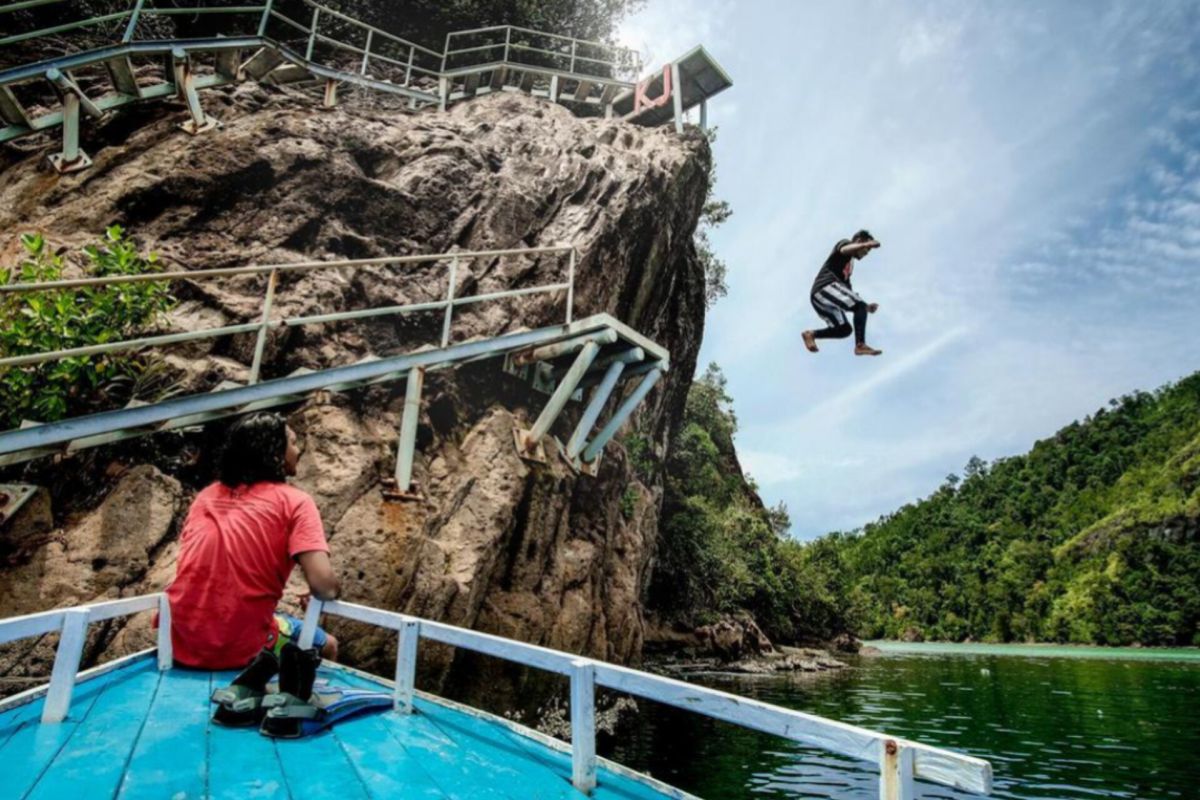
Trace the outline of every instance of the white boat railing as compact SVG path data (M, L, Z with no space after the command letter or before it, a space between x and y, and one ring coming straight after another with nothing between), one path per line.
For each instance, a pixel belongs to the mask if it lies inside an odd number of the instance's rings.
M101 602L0 620L0 645L19 640L54 633L59 633L59 641L41 718L42 723L59 723L66 717L74 690L90 623L156 610L160 616L157 637L157 661L159 670L170 669L173 659L170 629L170 608L165 594L156 593L130 598Z
M594 700L597 686L619 691L857 759L873 761L880 767L880 800L915 800L917 779L987 795L992 789L992 768L988 761L729 693L464 628L361 605L339 601L322 602L313 599L306 610L299 646L310 647L322 612L398 632L394 687L394 708L401 713L412 713L419 642L423 639L460 648L566 676L570 681L572 782L579 791L590 792L596 785L597 766ZM159 593L0 620L0 644L58 631L60 638L42 715L42 723L62 722L69 708L90 623L146 611L159 611L157 661L159 670L171 668L170 608L165 596Z
M570 681L571 742L573 785L586 793L596 786L596 766L594 694L597 686L630 694L854 758L873 761L880 767L880 800L913 800L916 796L915 780L919 779L980 794L989 794L992 787L992 768L988 761L690 683L472 630L343 601L320 602L314 599L308 605L299 646L309 648L322 612L399 632L393 702L398 712L412 711L418 646L422 638L566 676Z

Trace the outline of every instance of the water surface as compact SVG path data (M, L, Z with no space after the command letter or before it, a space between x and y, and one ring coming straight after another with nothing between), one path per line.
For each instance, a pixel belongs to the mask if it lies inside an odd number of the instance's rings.
M705 677L702 682L725 690L989 759L995 771L995 797L1034 800L1200 798L1200 658L1195 650L1084 652L1103 648L1066 648L1067 654L1039 647L997 648L990 646L904 645L878 656L852 659L852 669L817 676L757 677ZM875 765L833 755L652 703L639 701L641 712L628 718L618 734L601 742L603 754L706 798L791 797L875 800L879 794ZM921 798L966 798L974 796L941 787L921 785Z

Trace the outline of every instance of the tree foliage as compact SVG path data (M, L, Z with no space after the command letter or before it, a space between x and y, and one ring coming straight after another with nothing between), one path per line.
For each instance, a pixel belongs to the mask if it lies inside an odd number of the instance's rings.
M669 618L694 625L706 623L721 614L748 610L772 639L782 642L830 638L847 628L848 590L842 584L841 552L826 541L805 547L789 537L786 507L765 508L737 463L733 440L737 424L723 374L714 363L691 385L680 432L675 436L665 464L665 491L657 562L650 589L650 604Z
M1200 645L1200 373L1153 393L1138 392L1113 401L1084 421L1069 425L1022 456L986 463L976 457L929 497L869 524L859 535L828 538L852 573L851 590L864 635L895 637L912 628L933 639L1009 641L1040 640L1117 645Z
M127 339L154 325L175 304L166 282L150 281L101 286L84 286L23 293L0 293L0 358L84 347ZM102 354L78 356L34 364L0 367L0 423L6 428L16 427L25 419L50 421L139 394L143 388L163 389L162 374L147 359L120 351ZM143 274L161 269L154 254L143 256L119 226L109 228L100 242L82 249L85 276L97 277ZM64 258L53 251L40 233L21 236L26 258L14 268L0 269L0 285L54 281L64 278Z

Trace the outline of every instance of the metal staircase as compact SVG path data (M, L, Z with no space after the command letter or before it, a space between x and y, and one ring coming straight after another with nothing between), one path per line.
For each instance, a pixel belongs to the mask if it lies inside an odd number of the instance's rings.
M605 313L574 320L574 277L577 254L573 247L564 247L465 252L342 261L324 261L77 279L0 286L0 293L58 292L136 282L192 282L239 276L263 277L262 311L256 321L0 358L0 373L53 361L119 352L159 350L179 343L238 335L254 335L253 357L245 384L225 382L209 393L187 395L149 403L133 401L124 408L51 422L27 422L17 429L0 432L0 466L201 424L218 418L295 403L318 391L337 392L385 382L406 381L395 474L395 494L406 497L411 487L415 437L425 373L498 358L512 371L525 370L550 397L530 429L514 432L521 457L542 461L552 455L550 430L568 403L590 389L588 403L561 454L577 469L593 473L604 447L669 367L668 351ZM441 335L436 342L407 353L374 355L354 363L317 370L303 368L281 378L259 380L268 336L273 330L413 314L440 315ZM446 293L442 299L303 316L278 316L273 313L281 274L423 266L434 264L446 268ZM455 311L470 306L540 295L562 298L565 308L563 323L534 329L522 328L489 337L455 341L453 326ZM468 295L459 294L461 265L502 258L553 259L565 265L565 280L555 283ZM636 384L601 425L600 419L611 398L630 380Z
M641 66L637 53L625 48L507 25L449 33L440 53L310 0L268 0L262 5L219 5L213 0L197 0L197 5L155 7L152 0L132 0L128 10L71 21L72 0L20 0L0 5L0 31L13 30L20 14L40 14L27 30L0 36L0 143L61 128L62 148L50 158L57 171L65 173L86 168L91 162L78 143L83 117L97 121L130 104L177 97L185 103L190 117L180 127L194 135L220 126L201 104L200 91L246 80L320 87L325 106L337 104L339 87L345 85L406 98L411 108L435 106L445 111L449 104L493 92L518 92L545 98L583 113L617 116L642 125L659 125L672 120L681 133L685 112L699 105L704 125L708 98L732 85L730 78L701 47L638 82ZM211 21L212 35L183 38L165 37L156 22L185 15ZM20 44L51 38L69 47L62 55L22 64ZM52 11L56 24L39 26Z

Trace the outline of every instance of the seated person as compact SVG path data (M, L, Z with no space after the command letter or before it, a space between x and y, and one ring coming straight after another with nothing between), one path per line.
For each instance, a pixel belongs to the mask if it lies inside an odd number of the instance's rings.
M299 637L300 621L275 611L294 565L299 562L311 594L322 600L333 600L339 592L320 515L310 495L287 484L286 477L294 475L299 456L295 435L278 413L258 413L240 419L230 428L218 467L218 480L196 494L182 527L176 577L165 592L170 603L173 657L180 665L206 669L241 669L265 649L277 655L287 643ZM318 628L314 642L322 657L336 659L337 640Z

